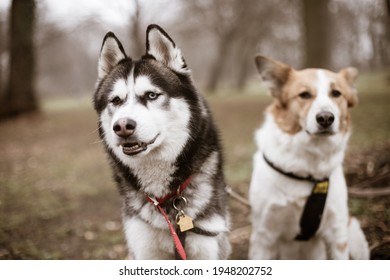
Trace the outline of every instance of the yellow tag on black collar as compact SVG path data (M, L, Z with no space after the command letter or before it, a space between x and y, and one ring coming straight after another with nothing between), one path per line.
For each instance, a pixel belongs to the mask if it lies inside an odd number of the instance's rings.
M329 182L328 180L324 181L318 182L315 184L314 190L313 188L313 193L321 193L326 194L328 192Z
M306 241L312 238L316 233L320 225L323 214L327 196L329 185L329 179L319 181L314 181L314 185L312 191L307 200L302 213L300 221L301 232L296 236L295 240L302 241Z

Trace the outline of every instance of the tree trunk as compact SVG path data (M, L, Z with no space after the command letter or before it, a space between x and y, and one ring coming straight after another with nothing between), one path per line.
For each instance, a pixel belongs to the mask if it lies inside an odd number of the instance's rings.
M213 93L216 89L225 65L225 61L228 59L227 55L229 51L230 47L231 35L230 31L221 38L219 40L217 47L217 55L216 59L212 63L210 72L206 87L206 89L209 93Z
M4 49L4 39L0 40L0 100L2 100L3 96L3 85L2 81L3 77L2 75L3 73L2 56ZM0 12L0 38L4 38L3 29L3 25L1 17L2 17L2 14Z
M140 33L141 25L141 12L142 14L141 6L139 2L139 0L135 0L134 3L135 9L134 13L130 17L130 41L131 51L130 56L136 59L137 58L141 57L145 53L144 38L144 33Z
M331 21L329 18L328 0L302 0L305 35L305 53L306 55L304 63L304 67L310 67L327 68L330 63L329 29L331 28Z
M242 91L246 84L250 71L250 70L254 69L254 62L253 64L255 53L255 49L256 41L251 38L242 38L240 44L239 42L237 53L239 53L241 57L237 58L236 61L238 61L237 66L238 71L236 75L235 88L238 92ZM259 38L257 36L253 38Z
M384 63L388 68L390 65L390 52L388 48L388 47L390 43L390 0L385 0L386 2L385 4L387 12L386 15L384 22L384 26L386 34L385 41L385 42L383 45L383 50L385 53L385 59Z
M33 38L34 33L35 13L35 5L34 0L13 0L12 2L9 29L9 37L10 63L8 84L0 109L0 118L5 118L38 110L38 103L36 97L34 88L35 68L35 59Z

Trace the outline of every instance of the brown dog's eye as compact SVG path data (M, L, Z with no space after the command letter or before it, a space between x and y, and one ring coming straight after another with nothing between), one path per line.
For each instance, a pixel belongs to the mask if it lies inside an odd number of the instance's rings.
M332 90L331 95L331 96L336 98L341 96L341 92L337 90Z
M312 98L312 94L310 92L306 91L305 91L299 94L299 96L300 98L304 99L308 99Z

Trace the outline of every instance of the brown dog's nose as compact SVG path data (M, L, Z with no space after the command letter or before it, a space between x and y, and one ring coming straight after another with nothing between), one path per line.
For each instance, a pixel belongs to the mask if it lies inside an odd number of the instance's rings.
M319 125L323 128L327 128L333 124L334 120L335 119L333 114L330 112L325 111L325 112L318 113L316 116L316 120Z
M114 123L113 128L114 132L119 136L125 138L131 136L134 132L136 127L136 123L134 120L127 118L122 118L120 119L119 119Z

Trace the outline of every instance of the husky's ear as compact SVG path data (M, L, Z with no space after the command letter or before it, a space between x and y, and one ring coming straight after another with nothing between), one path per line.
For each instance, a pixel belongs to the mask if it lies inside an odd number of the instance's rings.
M287 81L289 76L293 69L287 65L260 55L255 56L255 63L260 76L266 87L270 92L272 96L281 99L281 90L284 85Z
M346 81L348 85L351 92L351 96L347 95L348 105L350 107L352 107L356 105L358 101L358 99L356 87L356 83L358 75L358 71L356 68L352 67L348 67L341 70L340 70L338 74L342 76Z
M162 63L175 71L184 72L188 71L187 65L183 57L179 48L177 48L175 43L163 29L157 25L153 24L148 26L146 34L146 47L147 55L154 57L158 61Z
M102 80L119 62L127 57L121 43L117 38L114 33L108 32L104 37L100 53L98 65L98 80Z

